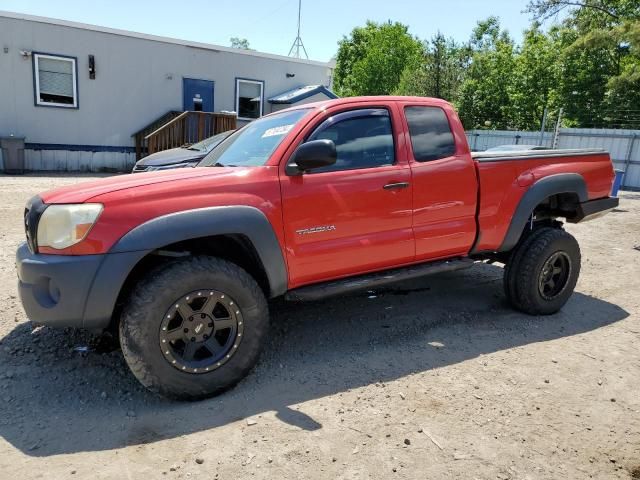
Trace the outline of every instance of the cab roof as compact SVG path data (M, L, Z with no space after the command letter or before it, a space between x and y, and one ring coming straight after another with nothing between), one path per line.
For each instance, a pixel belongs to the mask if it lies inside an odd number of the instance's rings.
M294 106L285 110L295 110L308 108L321 109L325 109L332 106L360 104L367 104L379 102L412 102L437 106L450 106L449 102L442 99L430 97L404 96L388 96L383 95L379 96L364 96L346 97L326 100ZM277 113L284 111L280 109Z

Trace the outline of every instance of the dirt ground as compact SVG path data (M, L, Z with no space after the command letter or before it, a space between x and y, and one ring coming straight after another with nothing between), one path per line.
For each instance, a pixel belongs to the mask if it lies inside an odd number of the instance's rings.
M272 336L257 368L231 392L200 403L174 403L149 394L135 382L118 350L105 353L100 348L78 351L93 345L85 334L44 328L34 332L17 299L14 252L24 236L21 216L26 199L41 190L84 180L89 177L38 176L0 178L0 479L64 478L225 479L264 478L319 479L413 478L516 479L640 478L640 250L640 194L625 193L618 210L595 222L567 227L579 239L583 255L582 274L573 298L559 314L541 319L513 312L502 294L501 267L486 265L340 299L299 305L277 302L272 305Z

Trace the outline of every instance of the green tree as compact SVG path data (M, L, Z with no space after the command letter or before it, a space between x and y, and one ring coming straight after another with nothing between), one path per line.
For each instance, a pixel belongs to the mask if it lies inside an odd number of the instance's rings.
M539 23L534 23L529 29L525 31L523 43L514 58L513 70L509 77L508 91L509 95L511 123L516 129L539 129L545 108L555 106L555 88L557 84L557 45L552 38L541 31Z
M232 48L242 49L247 50L251 50L249 43L249 41L245 38L235 37L231 37L230 40L230 44Z
M509 83L514 67L514 44L507 32L501 29L499 21L496 17L491 17L486 20L479 22L472 35L470 44L472 49L471 61L460 89L459 97L456 103L462 121L466 128L488 127L502 129L511 127L512 108L509 89Z
M590 52L596 51L603 52L609 62L610 68L604 80L604 97L601 103L601 122L607 125L625 128L637 128L640 124L640 20L623 18L617 24L594 28L578 38L569 48L570 53L583 51Z
M343 96L370 95L383 95L390 94L397 89L402 73L408 65L415 66L419 63L423 55L423 47L421 42L408 33L408 27L400 23L393 23L389 22L380 24L368 21L366 26L354 28L350 35L340 40L336 61L333 84L337 94Z
M424 48L425 52L423 60L416 65L409 65L403 72L396 93L400 95L411 95L441 98L453 102L457 97L469 60L469 49L459 45L452 39L448 39L442 34L438 32L429 42L425 42Z
M594 27L598 26L603 27L605 23L613 21L616 22L626 18L638 18L640 14L640 6L636 0L530 0L528 6L527 10L533 14L537 19L546 19L556 15L564 10L571 10L570 15L573 21L587 20Z
M546 18L562 10L569 11L561 26L552 29L551 33L557 40L560 54L557 63L557 102L564 107L568 125L583 126L638 126L640 122L640 23L640 3L636 0L600 0L578 1L552 0L531 0L528 8L536 18Z
M562 28L554 33L558 40L560 54L557 63L558 72L556 89L558 102L564 109L566 121L566 126L578 126L589 127L603 124L604 104L608 79L615 73L615 60L608 50L603 48L571 48L580 37L580 33L574 29Z

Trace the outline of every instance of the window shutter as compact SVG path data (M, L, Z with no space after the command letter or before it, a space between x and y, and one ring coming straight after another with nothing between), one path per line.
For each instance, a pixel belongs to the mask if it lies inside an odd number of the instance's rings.
M73 81L73 61L45 58L39 57L38 62L39 88L41 93L53 95L65 96L73 98L74 94Z

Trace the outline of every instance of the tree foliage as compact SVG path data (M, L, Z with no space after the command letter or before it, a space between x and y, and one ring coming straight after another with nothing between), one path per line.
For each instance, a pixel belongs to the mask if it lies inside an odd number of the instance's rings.
M424 57L421 62L408 66L404 69L398 86L395 93L402 95L413 95L440 98L450 101L456 100L469 60L469 49L465 46L457 44L453 39L447 38L439 32L429 41L424 43Z
M554 89L557 83L558 72L556 63L557 55L555 42L541 31L539 24L535 23L524 33L523 42L515 58L513 71L509 79L510 122L515 128L524 129L535 129L539 128L545 109L555 104L556 99Z
M339 43L334 74L334 87L337 93L342 96L367 95L380 95L391 94L398 86L403 70L408 66L418 65L423 56L423 44L408 33L408 27L399 23L390 22L379 24L368 21L365 27L356 27L348 37L344 37Z
M596 126L607 125L625 127L639 126L640 122L640 4L637 0L597 0L579 1L557 0L531 0L528 9L537 18L545 18L567 9L568 15L559 27L552 28L550 34L555 40L558 53L557 72L556 103L564 107L568 125L585 126Z
M230 40L230 46L233 48L248 50L251 50L250 45L248 39L244 38L236 37L231 37Z
M472 50L471 61L463 83L460 89L460 95L456 102L459 109L460 116L464 124L468 126L477 126L484 125L496 128L506 128L510 126L510 112L509 81L515 66L515 49L514 44L508 33L501 29L499 21L496 17L490 17L486 20L479 22L472 34L470 45Z
M409 34L407 27L399 23L367 24L354 30L340 42L335 73L334 86L340 95L395 94L439 97L454 103L466 128L539 129L546 108L554 116L562 107L565 126L640 128L640 0L530 0L528 8L533 18L532 24L524 33L520 44L516 43L495 16L479 22L466 43L460 44L440 33L423 43ZM564 18L545 31L540 22L561 12Z
M498 128L535 129L540 127L545 108L556 114L561 107L564 112L564 125L583 127L602 126L640 128L640 3L636 0L591 0L587 1L531 0L529 8L537 20L541 20L566 9L566 18L545 33L536 19L526 32L521 45L510 49L508 35L501 29L497 19L491 18L479 23L471 37L472 59L458 96L454 101L467 128Z
M604 22L619 21L624 18L638 18L638 4L637 0L530 0L528 6L527 10L533 14L536 19L546 19L554 16L566 9L572 10L570 17L572 21L588 18L592 20L597 19Z

